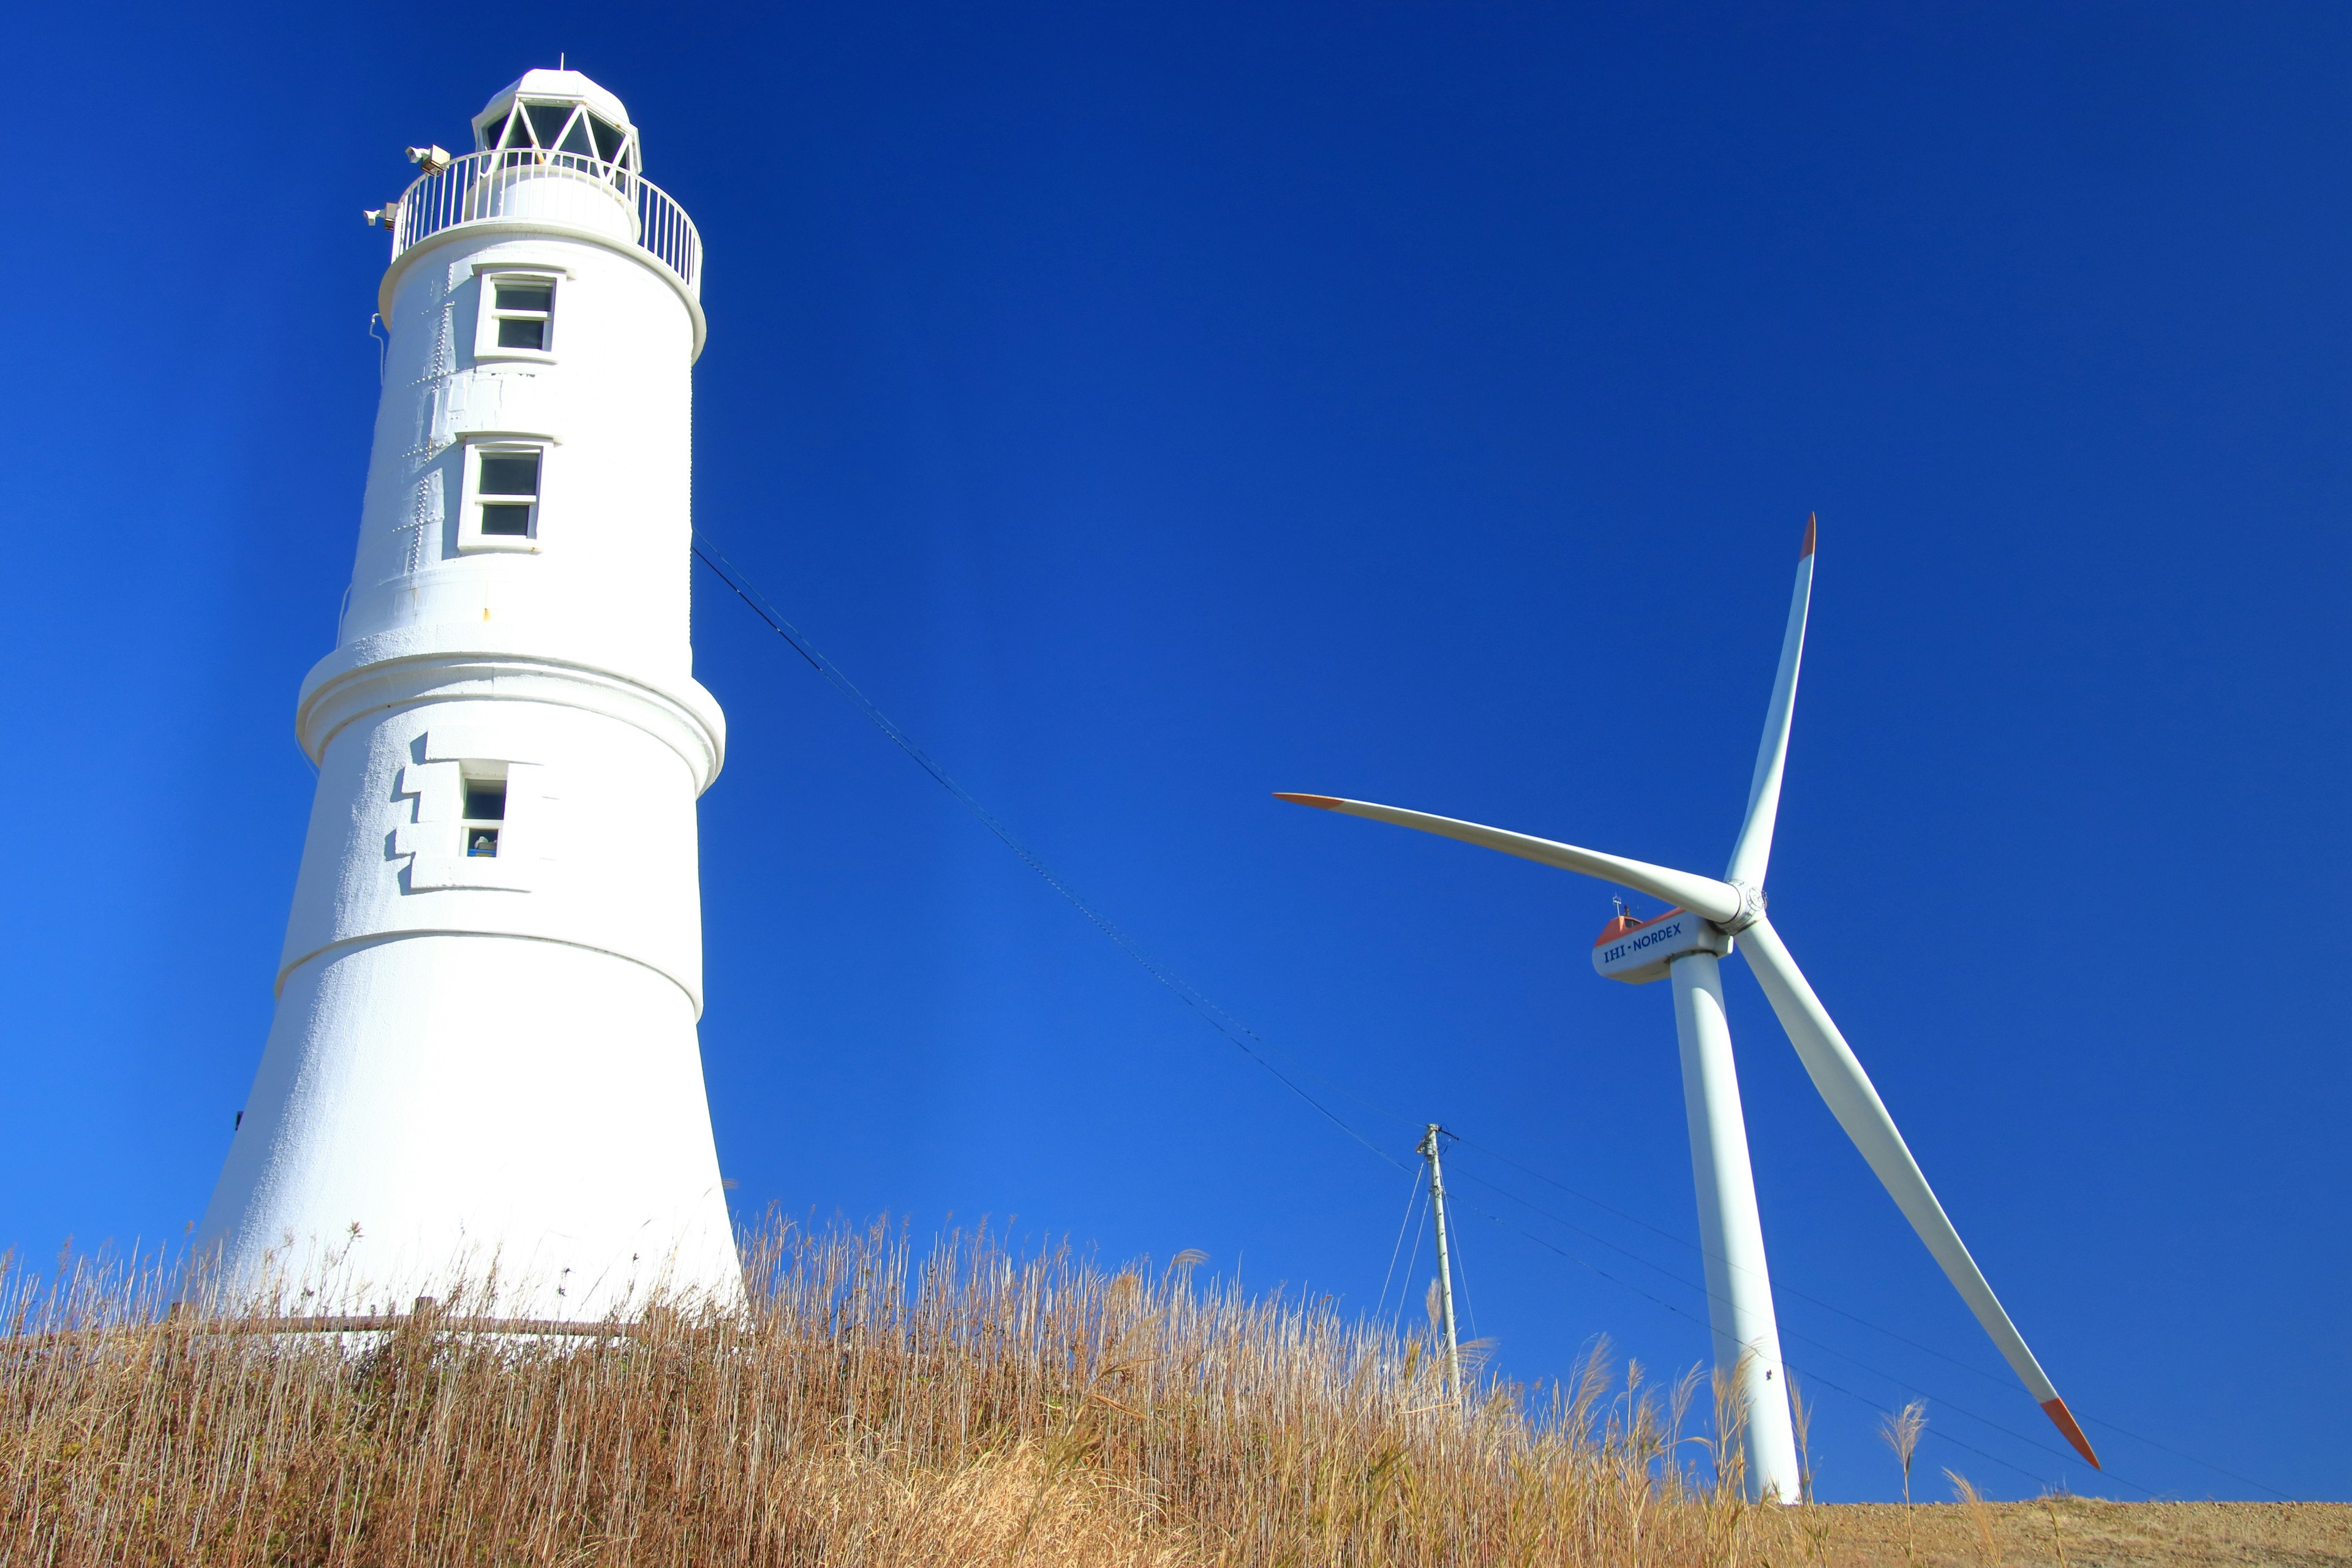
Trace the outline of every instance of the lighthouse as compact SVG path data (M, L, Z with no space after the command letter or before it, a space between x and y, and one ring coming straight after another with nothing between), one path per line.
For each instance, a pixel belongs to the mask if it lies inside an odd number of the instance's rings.
M696 802L723 762L724 718L690 670L690 370L705 342L699 237L683 211L643 174L640 132L620 100L577 71L534 69L474 117L474 152L411 151L423 174L374 220L392 230L391 259L375 304L388 340L353 566L333 648L301 682L295 731L320 774L276 982L275 1020L197 1240L230 1289L313 1289L318 1305L404 1301L496 1275L498 1316L576 1318L628 1310L657 1290L740 1301L741 1273L715 1150L696 1028L703 1004Z

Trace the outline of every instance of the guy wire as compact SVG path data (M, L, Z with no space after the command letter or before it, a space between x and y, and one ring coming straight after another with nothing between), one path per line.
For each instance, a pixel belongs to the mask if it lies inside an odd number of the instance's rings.
M806 662L1043 880L1147 973L1289 1091L1374 1156L1400 1171L1413 1169L1357 1129L1270 1058L1268 1043L1214 1002L1151 959L1126 933L1083 899L883 712L698 529L692 533L692 552ZM1469 1205L1489 1221L1628 1291L1712 1332L1711 1323L1473 1203ZM1791 1334L1894 1384L1923 1394L2003 1435L2063 1459L2072 1457L1919 1386L1916 1380L1894 1375L1804 1334ZM1559 1225L1713 1299L1712 1292L1472 1173L1471 1178ZM1475 1145L1512 1167L1685 1247L1697 1244L1591 1197L1481 1143ZM1989 1379L1993 1375L1777 1281L1775 1288ZM2095 1424L2278 1496L2286 1494L2101 1420ZM1930 1435L2047 1486L2047 1479L1936 1429ZM1884 1414L1885 1406L1788 1361L1781 1364L1806 1373L1808 1379ZM1312 1075L1363 1108L1410 1125L1410 1119L1370 1102L1318 1073ZM2102 1475L2154 1497L2152 1490L2103 1469Z

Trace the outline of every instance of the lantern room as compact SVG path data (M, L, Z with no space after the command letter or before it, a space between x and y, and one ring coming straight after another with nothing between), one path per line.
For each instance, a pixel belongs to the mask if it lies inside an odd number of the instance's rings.
M638 134L620 100L579 71L539 68L531 70L493 98L473 122L478 149L562 153L591 163L605 176L642 173Z

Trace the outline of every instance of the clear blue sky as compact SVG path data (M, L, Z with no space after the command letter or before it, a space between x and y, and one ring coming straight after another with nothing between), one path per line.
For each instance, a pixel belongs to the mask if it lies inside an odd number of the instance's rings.
M1496 855L1270 802L1274 788L1370 795L1714 871L1737 826L1804 513L1822 514L1821 576L1773 877L1774 911L2014 1315L2112 1464L2102 1479L2063 1450L1817 1101L1741 964L1726 971L1790 1359L1820 1404L1812 1450L1828 1497L1893 1493L1870 1403L1929 1399L1928 1461L2011 1496L2055 1480L2117 1495L2267 1495L2116 1427L2301 1497L2352 1498L2344 979L2347 367L2352 15L2339 6L1352 7L744 7L737 15L518 4L486 10L48 7L17 16L1 67L16 135L0 246L0 426L12 567L0 581L12 861L0 947L10 1133L0 1144L0 1245L175 1237L203 1206L257 1058L312 781L289 733L296 683L329 644L350 565L377 375L367 324L385 244L358 218L405 184L404 143L461 141L490 92L559 51L623 95L709 247L709 348L698 371L697 521L897 719L1139 944L1255 1027L1392 1156L1431 1119L1456 1130L1464 1216L1465 1298L1507 1375L1556 1375L1595 1332L1664 1369L1706 1356L1670 997L1590 973L1607 889ZM719 1149L743 1209L1001 1220L1122 1255L1202 1247L1218 1268L1374 1304L1408 1182L1288 1095L1117 951L705 576L698 669L729 710L732 754L704 805L709 1071Z

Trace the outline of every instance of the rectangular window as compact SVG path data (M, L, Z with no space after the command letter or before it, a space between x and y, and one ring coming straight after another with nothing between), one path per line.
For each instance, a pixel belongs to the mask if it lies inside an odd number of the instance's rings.
M478 488L482 513L481 531L486 536L530 537L538 497L541 453L511 453L485 451L480 457Z
M503 550L532 551L538 548L546 447L535 443L481 442L467 445L465 454L464 496L458 542L460 551Z
M559 276L550 273L498 269L481 272L478 279L479 297L476 353L478 359L551 359Z
M493 279L492 283L498 346L505 348L523 348L544 351L549 347L549 335L551 323L553 289L547 282L509 282Z
M467 858L497 858L506 812L507 781L502 777L488 777L468 773L462 777L463 814L461 824L463 852Z

